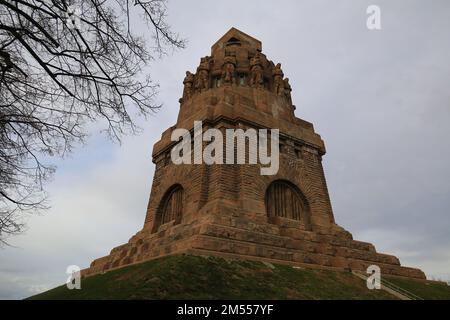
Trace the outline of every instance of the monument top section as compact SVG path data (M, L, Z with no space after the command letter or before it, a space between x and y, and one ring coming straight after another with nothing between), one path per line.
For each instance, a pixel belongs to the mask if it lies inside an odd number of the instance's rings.
M233 27L226 33L211 47L211 52L213 56L217 50L221 50L228 46L232 46L233 44L237 44L248 48L252 48L260 52L262 51L262 42L249 35Z
M292 89L289 80L284 74L280 63L275 63L267 58L262 51L262 42L236 28L232 28L211 46L211 54L200 58L199 66L193 72L187 71L183 83L184 87L177 122L163 133L160 141L156 143L153 152L154 161L163 153L167 151L175 143L171 140L172 132L177 128L192 130L195 121L201 121L212 126L225 119L230 123L239 123L243 126L272 129L279 129L282 136L293 138L299 143L306 144L316 149L319 155L325 155L325 146L320 136L315 132L312 124L302 119L296 117L291 95Z
M291 93L292 89L288 78L285 78L280 63L276 64L269 60L262 52L262 42L235 28L232 28L219 39L211 48L211 56L202 57L195 73L187 71L183 83L184 87L183 96L180 102L182 103L189 100L197 94L214 89L226 87L234 87L238 91L245 88L256 89L263 91L272 93L273 95L285 100L288 107L292 109Z

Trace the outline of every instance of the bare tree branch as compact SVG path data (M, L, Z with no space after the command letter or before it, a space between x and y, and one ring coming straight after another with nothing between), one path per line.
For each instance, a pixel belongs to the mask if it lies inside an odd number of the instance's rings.
M6 237L22 232L24 225L22 218L25 212L36 213L48 208L44 184L54 173L55 168L47 163L50 156L62 156L71 151L76 144L83 143L87 135L87 126L95 121L103 125L109 137L118 142L124 134L135 133L138 129L134 120L135 115L145 116L160 107L153 102L158 86L147 76L143 76L143 67L151 61L154 54L161 56L169 49L183 48L185 43L166 23L166 0L85 0L81 1L61 0L0 0L0 244L5 242ZM138 15L152 36L151 45L133 29Z

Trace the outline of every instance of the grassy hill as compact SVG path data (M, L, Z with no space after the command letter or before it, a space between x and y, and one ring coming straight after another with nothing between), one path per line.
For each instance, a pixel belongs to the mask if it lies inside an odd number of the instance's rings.
M261 262L227 260L215 257L202 257L185 255L167 257L94 276L81 281L82 290L68 290L64 285L34 296L29 299L396 299L387 292L380 290L368 290L364 281L349 273L320 270L296 269L290 266L265 264ZM450 287L440 283L389 278L389 281L425 299L450 299Z

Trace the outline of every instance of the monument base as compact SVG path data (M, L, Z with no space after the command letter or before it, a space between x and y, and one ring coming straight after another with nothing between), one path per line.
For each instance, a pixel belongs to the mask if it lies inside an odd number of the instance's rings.
M109 255L95 260L91 264L89 268L82 270L82 276L86 277L130 265L169 255L185 253L197 255L213 255L229 258L265 261L309 268L322 268L338 270L359 270L365 272L368 266L373 265L379 266L382 274L421 279L426 279L425 274L419 269L404 267L400 265L399 259L394 256L376 252L375 247L369 243L354 240L351 234L337 225L312 231L305 230L299 221L285 219L278 217L274 224L266 218L249 214L238 215L218 213L205 216L188 224L175 225L171 224L164 225L158 232L153 233L148 229L144 229L131 238L128 243L112 249Z

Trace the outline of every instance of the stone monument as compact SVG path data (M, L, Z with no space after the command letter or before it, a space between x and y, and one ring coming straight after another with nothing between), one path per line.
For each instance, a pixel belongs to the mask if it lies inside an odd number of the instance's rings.
M260 41L236 29L232 28L212 46L211 55L202 58L195 74L187 72L183 82L184 88L176 124L163 132L161 139L154 145L152 159L156 166L144 226L129 242L113 249L107 256L94 260L88 268L81 272L84 277L169 255L184 253L199 255L214 255L230 258L256 260L315 268L327 268L339 270L364 270L371 265L379 265L383 274L425 279L422 270L402 266L395 256L378 253L372 244L355 240L350 233L335 223L321 159L326 153L324 142L314 129L312 124L295 116L291 96L292 89L279 64L275 64L263 54ZM279 128L279 169L276 175L260 175L260 164L174 164L171 160L171 151L176 142L170 138L176 128L194 129L194 121L202 121L203 129L216 128L223 132L227 129Z

